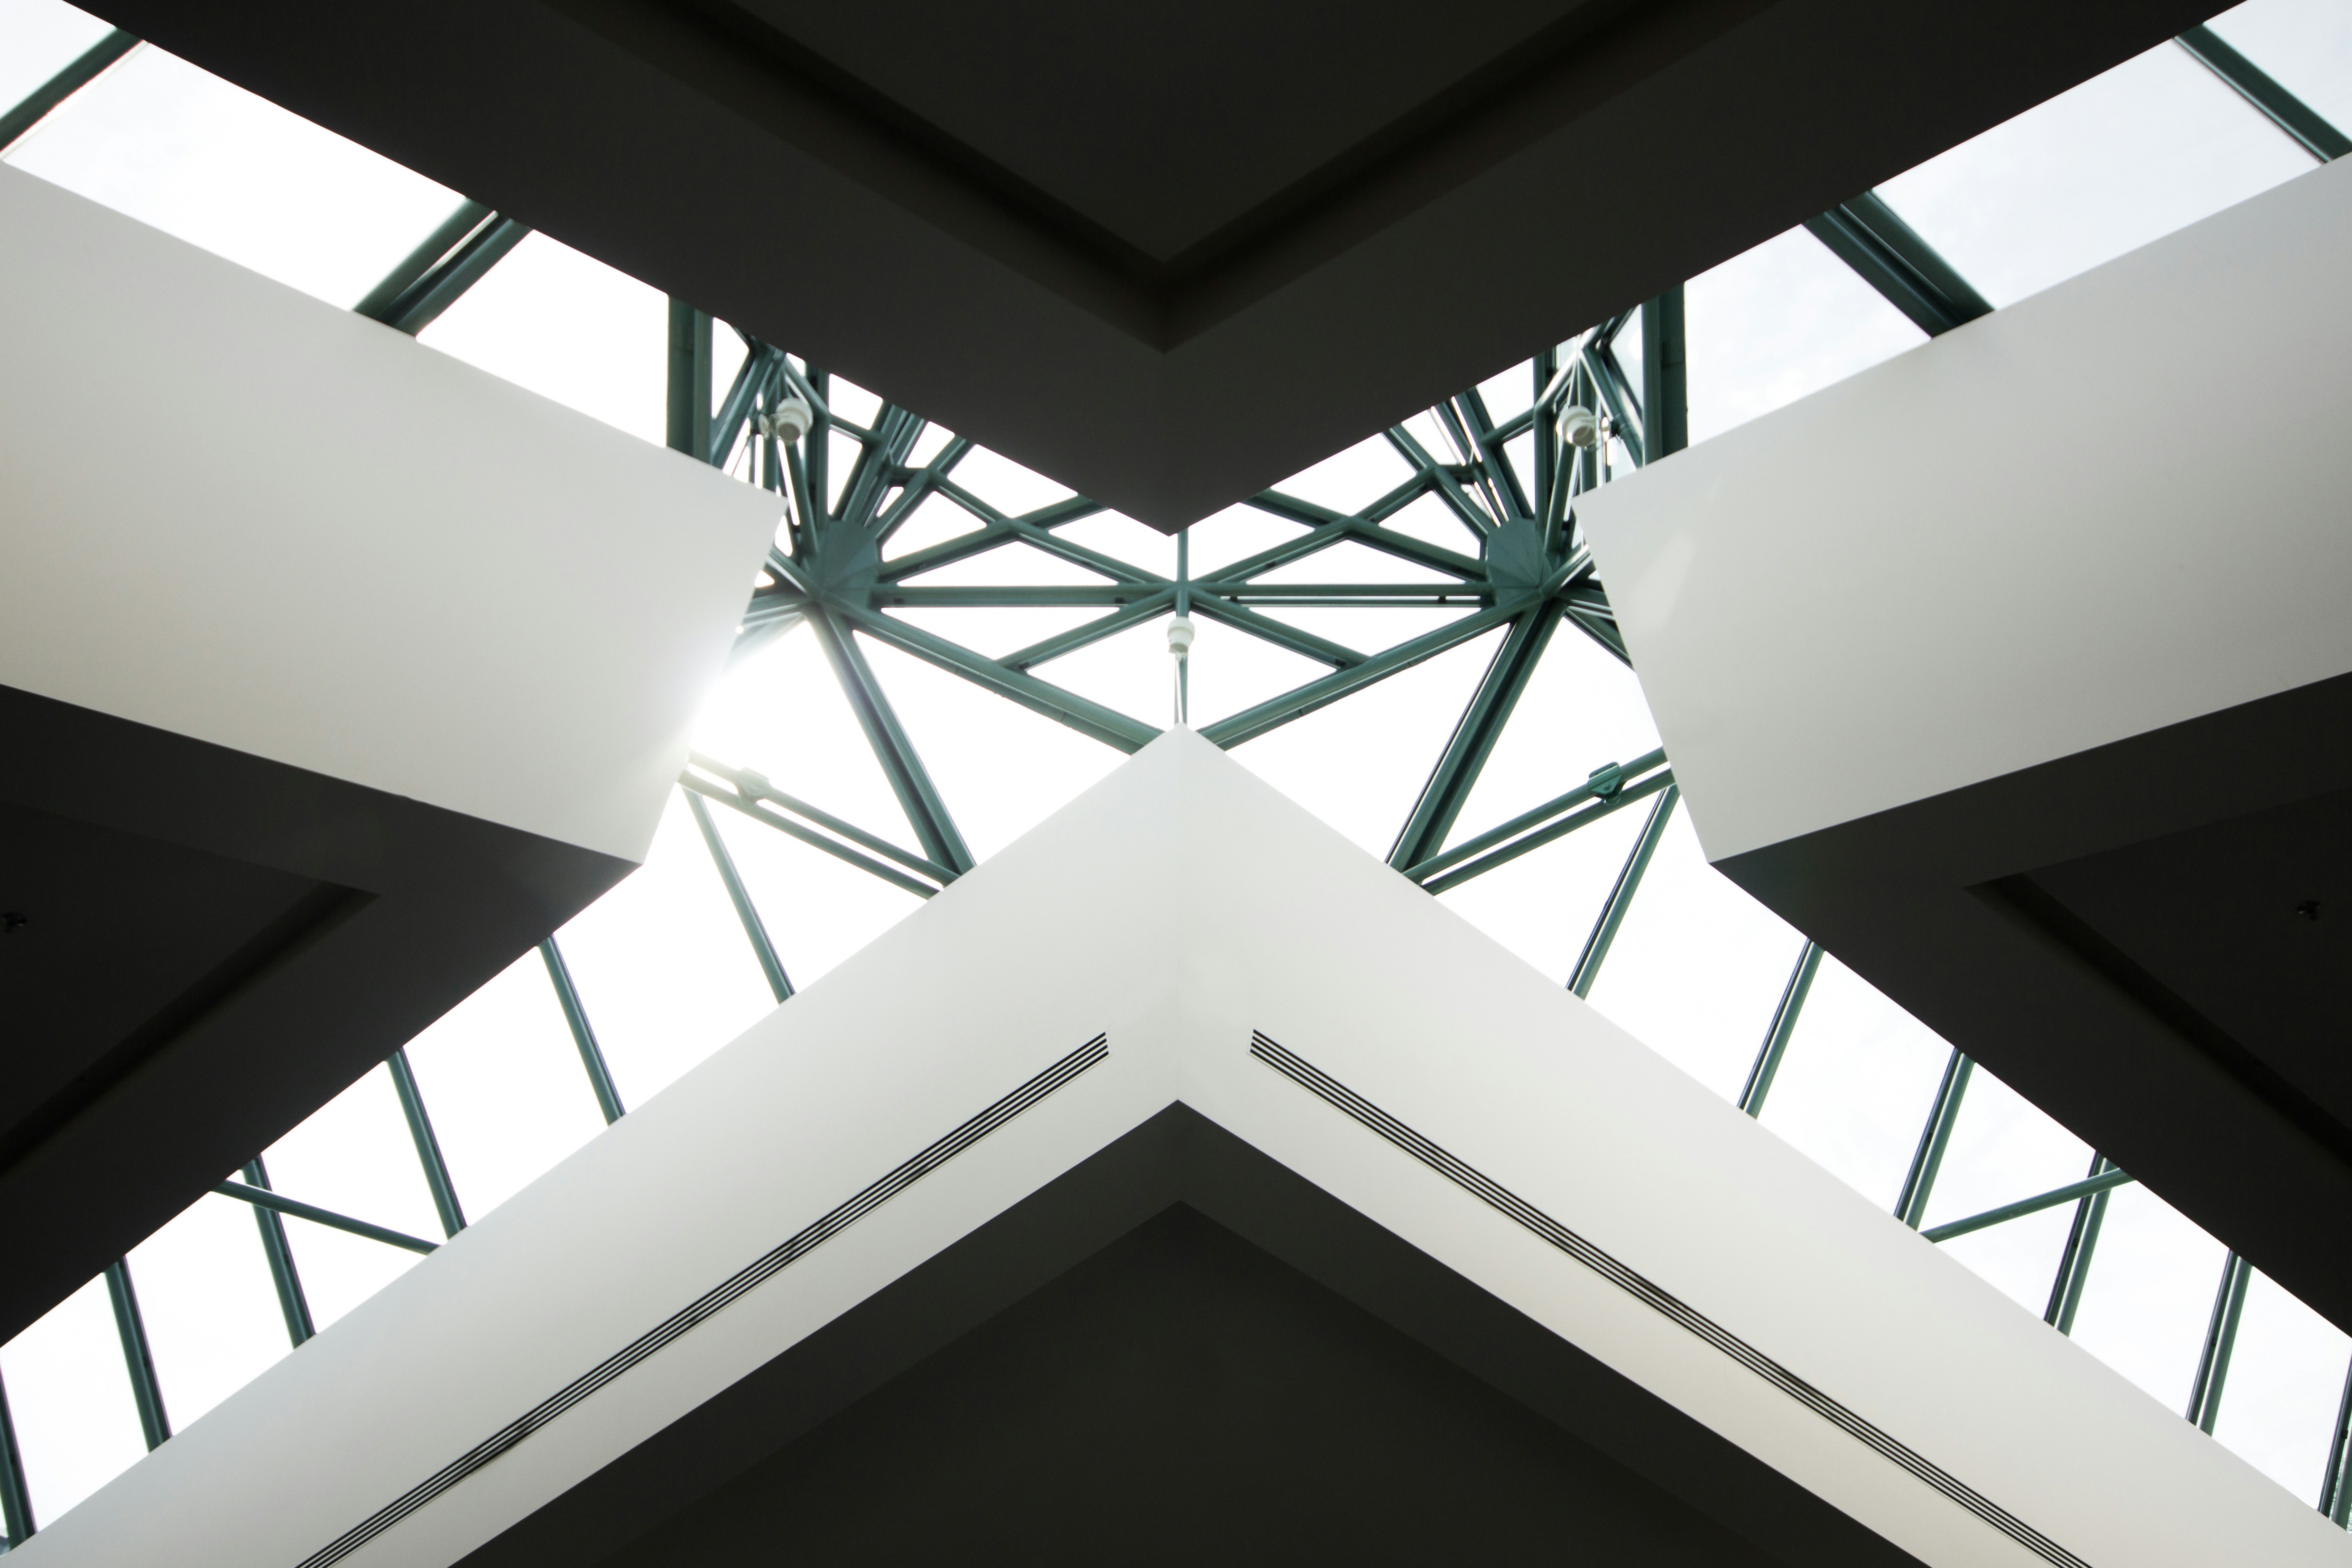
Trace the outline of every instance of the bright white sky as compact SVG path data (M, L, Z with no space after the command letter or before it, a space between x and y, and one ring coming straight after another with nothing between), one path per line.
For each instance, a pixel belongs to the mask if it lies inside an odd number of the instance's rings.
M356 301L459 196L155 50L142 47L17 145L6 161L339 305ZM2311 161L2187 56L2168 45L1886 183L1880 192L1996 305L2006 304L2306 171ZM691 819L674 801L646 866L560 934L626 1104L642 1103L772 1005ZM1802 939L1708 867L1678 812L1591 1001L1718 1093L1738 1094ZM593 1135L603 1125L536 953L430 1028L409 1048L466 1210L478 1217ZM1689 283L1692 437L1701 441L1924 342L1922 334L1801 230L1791 230ZM654 442L663 437L665 301L651 289L542 236L532 236L423 336L424 342ZM1762 1121L1875 1201L1892 1207L1948 1047L1832 959L1823 965ZM1237 749L1236 757L1373 853L1384 855L1493 649L1489 637ZM867 651L975 855L985 858L1118 764L1118 753L888 648ZM134 1250L131 1260L174 1427L184 1427L289 1349L248 1210L208 1196ZM746 660L709 702L696 745L876 831L913 839L814 643L801 630ZM39 1518L49 1521L137 1458L142 1448L102 1282L95 1281L0 1351ZM2143 1189L2114 1194L2074 1339L2175 1411L2183 1407L2223 1255L2220 1246ZM1576 631L1560 630L1456 827L1465 837L1657 743L1637 679ZM2347 1337L2259 1276L2250 1295L2217 1436L2300 1497L2315 1498L2347 1357ZM439 1231L387 1078L375 1072L267 1152L273 1184L310 1201L429 1237ZM913 908L914 898L722 809L720 826L795 984L804 987ZM1458 913L1563 982L1639 823L1628 811L1445 896ZM1979 1069L1935 1191L1930 1226L2079 1178L2088 1149ZM2352 5L2344 0L2251 0L2214 27L2339 126L2352 127ZM1310 678L1320 668L1205 621L1193 653L1192 721L1204 724ZM1046 678L1157 724L1167 721L1169 676L1161 628L1149 626L1046 668ZM0 0L0 104L13 103L106 30L57 0ZM415 1260L412 1254L289 1221L311 1310L322 1329ZM2072 1212L2062 1208L1948 1244L1951 1253L2039 1316ZM1406 473L1378 438L1319 463L1282 489L1352 510ZM908 617L989 653L1007 652L1093 612L933 611ZM1296 623L1367 650L1417 634L1443 612L1304 610ZM1193 528L1196 576L1293 531L1240 508ZM978 452L956 477L1007 512L1069 493L1006 460ZM1158 572L1173 573L1173 542L1121 517L1097 516L1063 534ZM928 578L931 582L1079 583L1090 574L1028 552L1003 551ZM1350 546L1293 571L1298 581L1413 580L1404 564ZM960 531L963 515L934 501L893 544L901 552ZM1532 374L1521 365L1484 386L1498 419L1528 405ZM1398 523L1467 551L1467 537L1426 501ZM874 400L837 383L837 405L863 420Z

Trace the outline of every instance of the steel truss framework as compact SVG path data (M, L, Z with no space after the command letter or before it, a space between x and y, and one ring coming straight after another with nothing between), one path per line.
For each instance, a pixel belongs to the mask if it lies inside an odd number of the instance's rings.
M833 409L827 374L752 339L728 393L711 408L713 321L683 300L670 303L667 444L785 496L788 521L740 624L739 657L804 622L820 645L918 840L911 849L783 792L757 773L695 753L680 781L684 797L763 975L780 1004L793 987L706 804L714 801L922 898L971 868L971 853L860 645L861 637L898 649L1130 753L1160 731L1038 676L1053 660L1165 616L1200 616L1325 666L1328 672L1199 731L1222 747L1250 740L1498 629L1498 647L1389 852L1390 865L1435 895L1624 808L1647 802L1644 820L1572 966L1568 987L1589 995L1668 824L1680 794L1664 752L1602 764L1551 801L1450 847L1456 820L1555 633L1568 626L1625 662L1612 612L1575 521L1574 497L1608 480L1612 441L1638 467L1687 444L1685 340L1679 288L1535 356L1530 408L1497 422L1475 387L1430 409L1446 449L1433 453L1403 425L1384 432L1411 477L1351 514L1269 489L1246 503L1302 528L1283 543L1194 576L1183 535L1173 578L1079 544L1058 531L1103 509L1081 497L1010 516L955 480L972 444L953 436L919 467L909 460L927 426L919 415L885 403L865 426ZM1874 192L1864 192L1803 226L1931 337L1990 312L1993 307ZM529 234L519 221L465 202L353 308L411 335L431 323ZM423 1254L439 1244L276 1193L258 1155L212 1191L250 1205L291 1344L316 1331L283 1223L285 1215ZM1923 1231L1937 1243L2064 1205L2074 1210L2043 1317L2071 1333L2112 1191L2133 1178L2095 1153L2084 1179ZM2352 141L2202 26L2176 42L2318 162L2352 153ZM982 655L890 612L945 608L1096 607L1103 614L999 658ZM2252 1269L2232 1251L2225 1257L2185 1416L2210 1435L2218 1415ZM1436 629L1370 653L1286 622L1285 609L1407 605L1457 612ZM1894 1211L1920 1228L1974 1069L1957 1049L1947 1063ZM172 1432L127 1258L104 1270L135 1407L151 1449ZM1737 1102L1760 1117L1824 954L1802 943ZM1097 574L1098 585L958 586L924 584L926 574L1003 549L1027 549ZM116 30L0 118L0 153L131 53L140 40ZM403 1050L386 1062L446 1239L467 1222L415 1075ZM1425 570L1425 583L1268 582L1267 575L1346 542L1370 547ZM625 1110L562 952L551 938L540 954L606 1123ZM37 1528L19 1447L0 1387L0 1552ZM2352 1370L2347 1370L2316 1507L2341 1527L2352 1519ZM970 514L971 528L940 543L886 557L894 536L934 497ZM1452 549L1389 525L1405 508L1433 495L1463 531ZM850 439L856 454L837 484L828 470L835 434ZM1642 364L1630 375L1617 343L1638 316ZM1573 444L1574 410L1591 416L1599 439ZM1506 447L1529 437L1526 472ZM793 438L793 399L807 426Z

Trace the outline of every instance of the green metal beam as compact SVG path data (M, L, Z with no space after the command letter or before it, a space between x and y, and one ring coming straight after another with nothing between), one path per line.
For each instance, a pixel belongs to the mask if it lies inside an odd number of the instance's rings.
M807 618L926 856L960 875L974 863L944 804L852 633L825 608L812 607Z
M136 1407L147 1447L152 1451L168 1440L172 1433L150 1345L126 1259L120 1259L107 1266L104 1273Z
M2130 1184L2135 1179L2124 1171L2111 1168L2104 1173L2004 1205L1922 1231L1923 1236L1931 1242L1938 1243L2092 1195L2103 1194L2116 1187Z
M1670 784L1658 796L1594 922L1566 986L1580 999L1588 997L1664 835L1679 793L1678 787Z
M298 1348L316 1332L282 1221L277 1211L256 1205L253 1213L290 1342ZM272 1190L261 1155L257 1155L242 1168L246 1183L258 1191Z
M625 1110L574 982L553 935L541 942L539 950L601 1113L608 1126L621 1119Z
M322 1226L420 1254L434 1252L440 1244L295 1200L270 1190L234 1181L225 1181L215 1184L214 1192L272 1212L307 1220Z
M1973 1060L1955 1048L1949 1057L1894 1211L1896 1216L1915 1230L1920 1227L1973 1070Z
M478 231L496 215L487 205L466 199L435 229L379 280L373 289L352 308L354 312L380 321L386 320L389 308L466 238Z
M1683 286L1678 285L1641 307L1643 366L1641 451L1634 456L1638 463L1653 462L1688 446L1687 333ZM1606 363L1613 369L1613 354Z
M450 1174L439 1147L404 1047L387 1058L387 1066L445 1236L455 1237L467 1224Z
M468 202L385 278L354 310L411 336L420 333L468 290L530 232L525 226ZM432 248L455 228L457 237L436 251ZM481 215L471 226L459 226L460 220L476 212Z
M82 89L139 45L141 40L131 34L115 28L39 86L0 118L0 153L5 152L77 92Z
M674 296L667 302L667 372L666 379L667 445L704 463L711 460L711 382L713 371L712 320L708 313Z
M956 878L955 870L901 847L780 789L758 771L731 767L698 752L689 752L689 772L681 776L682 784L721 804L763 806L771 803L851 843L885 858L941 886ZM730 785L738 798L733 799L694 775L697 770ZM919 889L927 896L937 888Z
M1213 571L1203 578L1223 581L1248 579L1351 539L1395 557L1470 582L1484 582L1486 568L1480 559L1381 526L1377 519L1390 515L1432 488L1426 479L1417 477L1358 515L1341 513L1274 490L1263 491L1244 504L1287 521L1303 524L1312 531Z
M1468 498L1450 467L1439 464L1402 426L1391 427L1385 434L1391 444L1473 535L1482 540L1496 528L1496 519Z
M2352 1456L2352 1365L2348 1365L2332 1431L2330 1446L2316 1508L2340 1528L2345 1528L2352 1518L2352 1486L2347 1486L2347 1458ZM0 1405L0 1421L5 1421L5 1405Z
M1050 535L1053 529L1102 511L1099 504L1076 496L1011 519L986 508L979 513L982 527L883 563L878 580L891 584L1016 542L1037 544L1048 553L1090 564L1085 558L1069 556ZM1118 582L1156 583L1153 574L1114 562L1116 569L1106 574ZM935 489L971 512L969 496L941 479L934 481Z
M23 1462L23 1455L16 1433L4 1384L0 1384L0 1534L8 1549L20 1546L37 1531Z
M779 1004L790 999L794 993L761 921L739 874L734 862L698 791L685 791L685 798L772 992Z
M1025 672L1038 666L1108 638L1170 612L1177 598L1176 588L1159 589L1112 614L1089 620L1080 626L1049 637L1007 655L998 662L1009 669Z
M1259 613L1210 592L1199 584L1188 584L1192 612L1204 618L1214 620L1271 645L1338 669L1352 668L1365 662L1367 656L1351 648Z
M1824 952L1818 943L1808 940L1802 945L1737 1103L1740 1110L1759 1120L1798 1022Z
M1804 223L1805 228L1929 336L1936 336L1991 312L1993 307L1873 191L1868 191Z
M1201 735L1225 749L1243 743L1476 637L1513 618L1518 609L1487 606L1368 658L1362 663L1308 683L1202 729ZM1539 592L1547 597L1563 585L1570 568L1564 567Z
M710 421L704 459L714 466L724 466L737 441L750 423L758 405L782 380L777 363L782 358L780 352L756 340L745 338L746 353Z
M764 806L759 800L719 788L708 781L686 773L679 781L687 790L717 801L754 818L768 826L831 855L924 900L935 895L945 883L920 881Z
M878 640L889 644L1125 752L1138 751L1160 732L1157 729L919 628L877 612L836 609L839 614Z
M2214 1432L2252 1273L2251 1263L2232 1250L2226 1256L2185 1417L2209 1436Z
M1515 621L1463 712L1392 847L1387 862L1401 870L1419 866L1441 852L1517 704L1537 670L1561 614L1556 604L1547 601L1524 608Z
M2203 25L2187 30L2175 40L2181 47L2200 62L2317 161L2328 162L2352 153L2352 140Z
M2063 1334L2070 1335L2086 1283L2109 1199L2110 1189L2104 1187L2079 1198L2043 1318ZM2117 1170L2105 1156L2094 1152L2085 1179L2097 1178Z
M1623 804L1630 790L1634 799L1646 798L1672 782L1663 749L1657 749L1626 764L1608 763L1593 770L1582 784L1404 871L1408 879L1425 884L1445 871L1533 830L1543 827L1588 801L1612 806Z

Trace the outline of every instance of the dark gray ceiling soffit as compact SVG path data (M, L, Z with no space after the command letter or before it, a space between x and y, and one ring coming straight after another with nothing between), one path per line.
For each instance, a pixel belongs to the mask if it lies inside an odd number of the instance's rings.
M0 1232L8 1241L0 1272L0 1342L14 1336L478 988L632 868L614 858L2 686L0 692L0 914L19 916L0 937L0 1080L10 1088L0 1119Z
M2342 1328L2352 1329L2352 1254L2343 1244L2342 1217L2352 1206L2352 676L2340 676L1728 858L1719 868L2158 1194Z
M2199 5L2114 0L2057 7L2005 0L1887 6L1870 0L1480 0L1444 17L1388 0L1291 6L1210 4L834 6L784 0L419 0L390 26L379 12L265 0L231 6L109 0L98 8L124 28L1140 520L1170 530L1222 508L1425 405L1792 226L2203 19Z
M1200 1561L1202 1534L1222 1541L1216 1558L1246 1563L1347 1557L1371 1517L1390 1546L1365 1560L1428 1561L1400 1542L1451 1540L1475 1558L1515 1521L1464 1517L1496 1478L1469 1476L1449 1489L1448 1468L1480 1463L1475 1440L1453 1456L1413 1449L1418 1492L1365 1496L1363 1478L1318 1454L1297 1453L1273 1486L1182 1441L1255 1412L1267 1427L1314 1419L1311 1373L1278 1392L1214 1388L1219 1377L1248 1367L1253 1346L1218 1344L1223 1327L1123 1320L1138 1359L1174 1358L1183 1379L1210 1385L1131 1414L1131 1437L1055 1468L1048 1450L1139 1381L1115 1375L1103 1389L1067 1325L1075 1286L1076 1321L1102 1315L1081 1277L1160 1231L1192 1229L1209 1253L1255 1250L1241 1269L1339 1299L1315 1313L1370 1357L1369 1380L1397 1369L1426 1393L1445 1381L1484 1388L1433 1413L1497 1394L1472 1438L1516 1425L1501 1466L1543 1491L1527 1501L1586 1549L1646 1562L1801 1562L1828 1568L1916 1568L1916 1560L1758 1459L1192 1110L1174 1104L467 1555L462 1568L724 1560L786 1534L808 1562L1003 1554L1034 1562ZM944 1478L914 1468L917 1453L939 1448L996 1436L1035 1459L1017 1488L992 1490L952 1464ZM1058 1377L1087 1408L1027 1412L1036 1441L1024 1441L1015 1407ZM1244 1459L1265 1433L1226 1431L1223 1458Z

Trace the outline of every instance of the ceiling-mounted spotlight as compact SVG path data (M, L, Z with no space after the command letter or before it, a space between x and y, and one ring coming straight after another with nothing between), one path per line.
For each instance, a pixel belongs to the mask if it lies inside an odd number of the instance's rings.
M760 416L754 423L761 435L789 446L808 433L814 424L814 412L807 400L795 394L782 398L767 413Z
M1593 412L1579 405L1570 404L1562 410L1558 422L1558 430L1562 440L1571 447L1581 449L1591 449L1599 444L1601 432L1599 423Z

